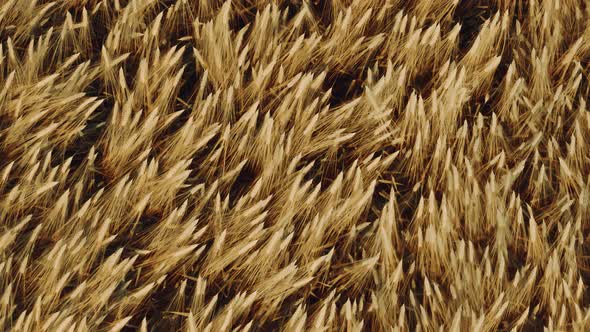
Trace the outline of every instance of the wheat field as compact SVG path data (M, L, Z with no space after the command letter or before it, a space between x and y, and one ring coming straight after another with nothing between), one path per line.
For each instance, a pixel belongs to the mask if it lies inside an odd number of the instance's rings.
M590 2L583 0L0 0L0 331L155 331L224 332L269 331L589 331L590 327L590 113L588 109L590 48Z

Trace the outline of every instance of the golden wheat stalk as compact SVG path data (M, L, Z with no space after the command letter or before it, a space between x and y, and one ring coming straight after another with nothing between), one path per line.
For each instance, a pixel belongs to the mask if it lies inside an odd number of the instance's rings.
M590 329L590 245L590 128L588 66L590 58L590 7L585 0L325 0L5 0L0 2L0 330L13 331L318 331L586 331Z

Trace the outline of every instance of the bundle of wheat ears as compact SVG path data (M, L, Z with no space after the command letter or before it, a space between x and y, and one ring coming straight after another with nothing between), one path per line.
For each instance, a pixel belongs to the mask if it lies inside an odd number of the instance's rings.
M0 331L327 331L588 331L590 327L590 118L589 108L590 4L583 0L0 0Z

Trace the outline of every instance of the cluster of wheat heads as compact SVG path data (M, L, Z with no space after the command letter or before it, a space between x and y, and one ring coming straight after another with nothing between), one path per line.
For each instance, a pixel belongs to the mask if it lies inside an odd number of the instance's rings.
M0 0L0 330L23 331L288 331L401 331L588 330L590 326L590 243L590 116L586 106L590 52L590 7L585 0L328 0Z

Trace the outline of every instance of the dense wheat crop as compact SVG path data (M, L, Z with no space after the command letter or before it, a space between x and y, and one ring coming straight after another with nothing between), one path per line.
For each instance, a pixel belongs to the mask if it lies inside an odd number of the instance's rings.
M581 0L0 0L0 331L285 331L586 331L590 329L590 117L589 109L590 3Z

